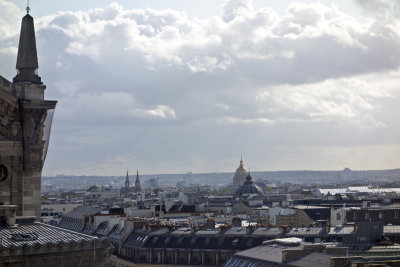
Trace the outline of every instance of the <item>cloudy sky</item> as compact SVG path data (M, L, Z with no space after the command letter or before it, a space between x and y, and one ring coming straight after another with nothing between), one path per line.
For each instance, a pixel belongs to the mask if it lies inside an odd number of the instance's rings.
M348 167L352 169L387 169L400 167L400 120L398 115L400 107L400 6L396 0L313 1L213 0L192 1L182 0L158 1L46 1L31 1L31 14L35 19L40 75L47 86L46 98L59 100L53 122L51 142L44 170L45 175L67 174L122 175L127 168L149 174L194 172L235 171L242 154L246 165L253 170L336 170ZM0 74L10 80L16 75L15 66L20 24L26 2L0 0Z

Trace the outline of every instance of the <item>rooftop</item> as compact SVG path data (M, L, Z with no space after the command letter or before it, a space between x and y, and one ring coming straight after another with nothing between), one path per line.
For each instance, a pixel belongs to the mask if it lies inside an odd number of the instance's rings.
M0 226L0 238L1 246L6 247L13 245L20 247L25 245L32 246L38 244L43 245L51 243L56 244L62 242L69 242L76 241L74 242L91 241L99 238L71 231L61 228L41 223L35 222L33 223L16 225L12 226Z

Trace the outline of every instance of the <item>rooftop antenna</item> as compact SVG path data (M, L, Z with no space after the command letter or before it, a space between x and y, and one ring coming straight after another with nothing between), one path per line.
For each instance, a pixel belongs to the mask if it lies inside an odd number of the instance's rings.
M29 0L27 0L27 6L26 9L28 15L30 10L29 4Z

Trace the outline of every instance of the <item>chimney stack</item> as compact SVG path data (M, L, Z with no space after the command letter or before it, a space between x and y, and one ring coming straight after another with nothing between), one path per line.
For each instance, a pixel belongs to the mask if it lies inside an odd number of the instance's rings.
M11 226L15 225L16 219L16 213L18 209L18 206L16 205L0 205L0 220L4 222L9 226Z

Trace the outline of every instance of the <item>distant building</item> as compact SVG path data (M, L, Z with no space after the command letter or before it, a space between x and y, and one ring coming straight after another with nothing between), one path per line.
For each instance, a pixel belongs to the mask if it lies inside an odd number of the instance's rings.
M255 184L254 183L250 174L248 174L246 178L244 183L236 190L234 194L234 198L245 199L250 198L254 196L263 195L263 192L261 188Z
M243 165L243 161L242 158L241 158L239 167L237 169L234 175L233 180L233 185L236 186L241 186L245 182L247 175L247 173Z
M155 188L159 186L159 178L157 177L155 178L151 178L145 181L145 186L151 188Z
M137 193L141 192L141 187L140 183L138 170L137 169L137 173L135 182L134 191Z
M350 187L342 188L332 188L324 189L318 188L316 191L316 195L319 196L333 195L340 194L354 194L352 195L359 194L369 195L374 194L386 194L390 193L399 194L400 192L400 188L371 188L367 186L348 186Z
M358 223L363 222L381 222L385 225L400 225L400 207L383 207L385 206L377 207L370 207L369 204L365 204L365 200L363 207L359 207L349 208L346 207L334 209L331 210L331 221L330 219L332 225L339 225L350 222Z
M301 239L295 238L282 238L268 241L259 246L235 253L229 260L227 260L223 266L243 266L247 267L254 266L306 266L322 267L329 266L330 264L331 255L322 252L321 246L306 246L302 244ZM334 252L337 256L339 251L341 256L346 256L347 251L345 250L336 249Z
M134 187L130 187L129 177L128 170L126 176L125 186L121 188L121 190L120 194L125 197L127 197L132 193L138 193L142 192L140 183L138 169L135 182L135 186Z

